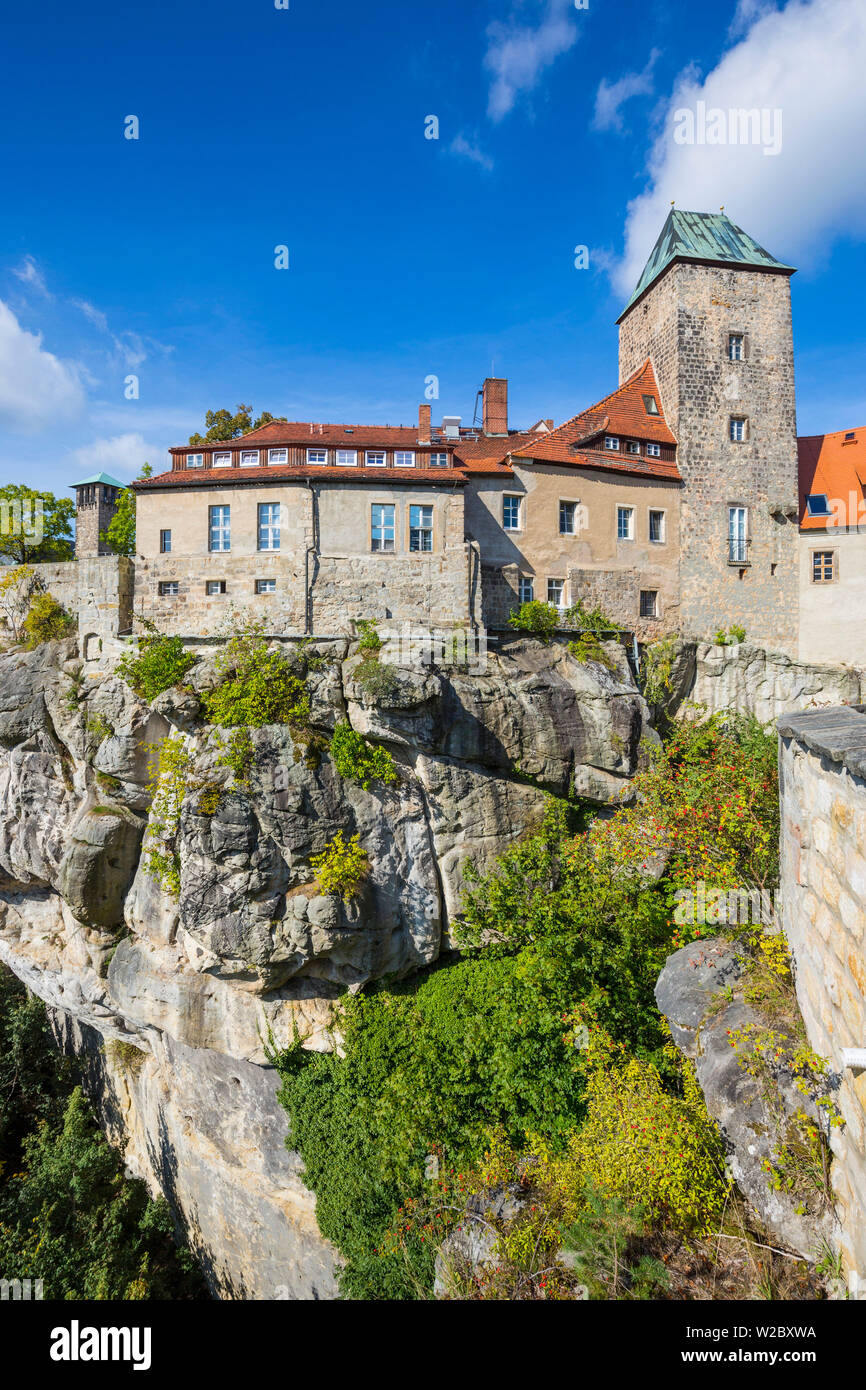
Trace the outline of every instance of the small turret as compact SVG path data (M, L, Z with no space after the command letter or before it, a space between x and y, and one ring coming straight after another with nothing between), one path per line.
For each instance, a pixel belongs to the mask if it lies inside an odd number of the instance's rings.
M75 550L77 559L112 554L101 538L116 511L118 495L125 485L104 472L100 472L71 485L76 494L76 533Z

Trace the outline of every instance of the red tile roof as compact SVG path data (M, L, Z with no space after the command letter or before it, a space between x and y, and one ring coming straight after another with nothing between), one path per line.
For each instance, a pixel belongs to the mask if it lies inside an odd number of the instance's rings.
M210 450L222 451L264 446L282 446L366 448L432 448L439 451L455 442L442 439L426 445L419 445L418 426L384 426L329 424L302 422L273 421L234 439L225 441L210 441L173 447L168 451L173 455Z
M866 487L866 427L798 438L798 459L800 506L800 525L802 529L820 531L833 526L857 526L865 519L864 494ZM807 509L807 496L821 493L827 497L831 516L810 516Z
M455 468L392 468L357 466L262 465L257 467L173 469L152 477L135 481L131 486L137 491L159 490L172 486L217 487L227 488L252 483L277 482L301 479L324 480L331 482L376 482L384 486L394 482L424 485L435 484L461 487L466 483L462 470Z
M547 462L579 464L583 466L608 467L616 471L680 479L674 459L652 459L603 450L602 436L606 434L675 446L676 440L665 419L652 363L648 360L615 391L593 406L583 411L548 434L531 437L531 442L514 451L516 458L530 458ZM643 400L644 395L654 397L659 409L659 415L648 415Z

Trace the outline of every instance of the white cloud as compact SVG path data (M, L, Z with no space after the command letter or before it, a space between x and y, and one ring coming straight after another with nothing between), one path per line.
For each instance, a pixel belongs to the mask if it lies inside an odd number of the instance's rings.
M831 241L843 235L863 236L866 231L866 183L861 174L866 128L866 6L859 0L790 0L784 11L759 12L744 38L726 52L703 81L690 70L680 75L648 162L649 188L628 206L625 253L616 278L619 292L629 293L637 279L673 201L688 210L712 211L725 204L727 214L783 262L810 261ZM675 144L676 111L697 109L698 100L710 107L781 110L781 151L767 156L760 144Z
M44 275L31 255L26 254L20 266L13 268L13 274L21 281L49 299L53 297L48 290Z
M468 141L462 134L458 134L452 141L449 147L451 152L468 159L488 171L492 171L494 164L493 160L481 150L477 143Z
M537 13L536 23L520 23L515 9L506 21L494 21L487 28L488 46L483 63L491 75L487 114L495 121L501 120L514 106L519 96L532 91L543 73L559 56L570 49L578 38L578 29L569 17L575 15L572 0L530 0Z
M71 302L73 306L79 309L90 322L104 332L108 332L108 322L104 313L89 302L84 300L71 299Z
M162 471L164 448L144 440L141 433L129 432L111 437L95 439L92 443L72 450L70 457L72 466L84 475L102 471L109 472L121 481L127 481L138 475L144 462L150 462L155 473Z
M55 427L81 415L84 405L84 395L76 366L62 361L42 347L41 335L30 333L23 329L15 315L6 304L0 301L0 424L15 430L32 432Z
M623 129L621 109L625 102L638 95L650 95L653 90L652 71L660 54L658 49L653 49L647 63L642 71L625 74L614 82L610 83L603 78L597 91L592 127L598 130L615 129L619 131Z

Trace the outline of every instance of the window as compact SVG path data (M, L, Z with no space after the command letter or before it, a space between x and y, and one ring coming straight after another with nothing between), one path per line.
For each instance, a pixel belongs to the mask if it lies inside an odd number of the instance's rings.
M561 610L564 606L564 596L565 584L563 579L549 578L547 581L547 602Z
M240 454L240 466L258 466L260 457L259 450L242 450Z
M265 578L255 580L255 590L256 594L264 594L276 592L276 578Z
M620 441L618 437L609 435L604 437L604 449L611 451L619 451L620 447Z
M371 511L371 550L375 552L393 552L395 548L395 506L391 504L373 504Z
M217 505L209 507L209 550L213 552L226 551L230 550L230 505Z
M532 576L520 576L518 583L518 597L521 604L533 601L534 597L534 582Z
M738 564L747 564L747 549L748 545L747 526L747 508L739 506L731 506L729 510L729 563Z
M521 529L521 496L506 494L503 498L503 523L504 529L516 531Z
M629 540L633 539L634 527L634 508L625 506L617 506L617 540Z
M645 448L647 457L654 458L660 458L660 444L653 442L647 442Z
M448 456L447 452L432 452L429 456L429 466L434 467L448 467Z
M288 461L288 452L287 448L271 448L268 452L268 460L269 464L285 465Z
M280 502L267 502L258 505L258 550L263 551L278 551L280 547Z
M741 442L745 440L746 434L746 422L744 417L730 417L730 438L731 442Z
M728 357L730 361L738 362L744 360L744 336L741 334L730 334L728 340Z
M318 449L308 448L307 453L307 463L311 465L316 465L318 466L327 465L327 449Z
M206 596L214 596L226 594L226 580L208 580L206 583Z
M179 581L165 581L158 584L158 592L160 596L178 596L179 592Z
M626 442L626 452L631 455L639 455L640 451L640 443L637 441L630 440Z
M812 583L832 583L835 579L835 551L813 551L812 556Z
M160 553L171 553L171 536L172 534L170 529L162 529L160 532Z
M433 529L433 505L412 505L410 509L410 551L432 551Z
M663 543L665 539L665 513L663 510L649 509L649 541L655 543Z
M385 451L367 451L366 456L366 465L370 467L385 467Z
M414 451L395 451L394 458L394 467L415 468L415 455Z
M336 464L339 466L357 466L357 451L348 449L336 449Z
M650 415L659 415L659 410L658 405L654 396L650 394L643 394L642 399L646 413Z
M192 453L186 455L186 464L187 468L198 468L203 467L203 453Z
M561 535L574 535L577 531L577 503L573 501L560 501L559 508L559 527Z
M830 515L830 509L827 494L812 494L807 497L807 511L810 516L825 516Z
M232 456L231 452L214 452L212 459L213 467L231 467L232 463Z
M653 618L658 616L658 596L657 591L649 591L640 591L640 616L643 618Z

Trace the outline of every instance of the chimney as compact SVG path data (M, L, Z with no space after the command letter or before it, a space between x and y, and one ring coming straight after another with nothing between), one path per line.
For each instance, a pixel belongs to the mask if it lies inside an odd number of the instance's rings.
M419 444L429 444L431 441L431 406L428 404L419 404L418 440Z
M483 385L483 431L485 435L508 435L507 391L507 378L486 378Z

